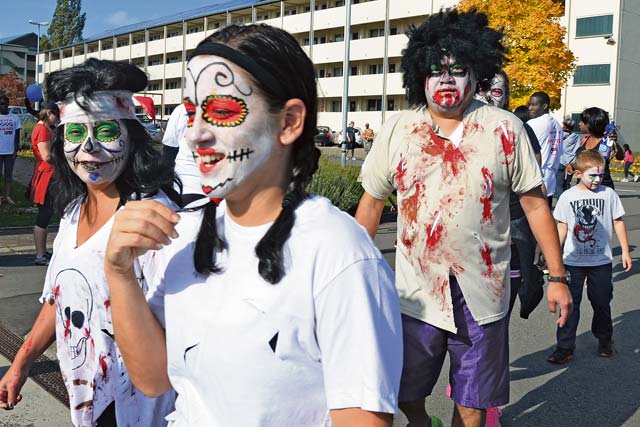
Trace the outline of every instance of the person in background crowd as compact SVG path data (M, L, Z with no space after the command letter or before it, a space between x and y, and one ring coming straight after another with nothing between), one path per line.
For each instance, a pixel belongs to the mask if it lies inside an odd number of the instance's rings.
M561 194L569 188L570 188L572 176L566 170L567 165L570 165L574 160L581 141L580 135L574 132L575 122L571 117L567 117L563 122L563 130L562 153L556 179L556 184L555 197L559 198Z
M0 179L4 178L3 192L0 196L0 205L4 202L12 206L15 203L11 196L11 191L13 179L13 168L19 147L21 123L20 119L15 114L9 113L8 107L9 105L9 99L5 94L0 94Z
M630 172L630 169L634 162L633 154L628 144L623 144L624 154L624 174L625 176L622 182L629 182L629 176L631 175L634 182L638 182L640 176L634 173Z
M530 98L528 107L530 119L527 123L534 131L541 147L541 166L549 207L551 207L556 185L556 178L562 152L562 138L563 134L561 124L549 113L550 101L549 95L544 92L535 92Z
M354 121L350 121L346 131L347 152L346 159L356 160L355 153L355 149L357 146L357 142L356 135L359 131L355 126ZM348 154L351 153L351 155Z
M52 196L48 194L49 183L54 173L54 168L50 162L51 156L51 147L55 134L55 127L59 119L59 109L56 103L49 102L42 105L38 115L39 120L32 131L31 142L35 160L35 165L30 187L30 202L39 205L33 232L36 251L34 262L35 265L47 266L49 262L46 249L47 231L50 220L53 215Z
M369 123L365 123L365 128L362 133L363 133L364 144L365 158L367 154L368 156L369 151L371 150L375 135L373 129L369 128Z
M579 183L562 194L554 210L560 240L564 247L563 260L567 270L570 274L570 288L575 305L574 312L565 326L556 330L557 346L554 351L546 360L551 363L563 364L572 359L575 348L576 333L580 317L580 304L586 281L587 294L594 311L591 328L592 333L598 340L597 354L602 357L611 357L613 353L613 328L610 304L613 297L612 268L612 233L614 229L620 243L622 268L626 272L631 271L632 265L625 225L623 219L625 212L619 196L613 189L600 185L604 177L605 161L597 151L587 150L579 153L575 160L573 172Z
M296 39L285 31L265 25L228 26L212 34L197 46L188 61L185 94L192 107L185 136L200 168L202 189L212 201L202 210L181 213L180 218L170 209L152 201L141 201L118 213L107 250L105 269L111 290L115 335L135 384L151 396L174 387L178 393L175 412L169 416L171 426L348 426L389 427L396 408L402 361L402 339L399 306L389 266L361 226L322 197L309 196L305 189L317 167L320 154L314 143L317 120L317 92L314 66ZM163 269L154 301L149 303L164 315L155 318L133 274L134 255L169 243L155 257Z
M586 109L581 113L580 118L579 126L584 135L579 146L576 151L577 154L583 151L591 151L598 152L604 158L605 162L601 184L610 188L615 189L614 183L610 171L610 157L612 153L612 147L616 147L614 142L610 147L605 139L606 128L609 123L609 116L607 112L600 108L596 107L591 107ZM568 164L566 169L568 174L572 174L574 169L572 164Z
M429 16L424 24L411 28L401 64L404 85L413 109L392 117L385 123L362 169L364 192L355 217L374 237L388 196L396 188L398 196L398 235L396 257L396 287L400 295L403 317L404 359L399 408L406 414L411 426L436 426L439 422L425 410L425 399L433 390L448 352L451 362L449 377L455 406L452 427L482 427L485 421L485 409L506 404L509 400L508 316L510 295L509 274L509 190L516 192L535 235L548 258L554 277L548 289L549 309L554 312L560 303L562 316L557 322L563 326L571 310L571 300L564 276L555 224L540 188L542 177L521 122L513 114L472 99L477 81L493 78L504 60L502 33L488 27L487 15L474 11L464 12L448 9Z

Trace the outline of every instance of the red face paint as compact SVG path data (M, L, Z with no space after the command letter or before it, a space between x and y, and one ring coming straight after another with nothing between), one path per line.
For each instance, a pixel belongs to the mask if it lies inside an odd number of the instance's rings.
M187 121L186 126L188 127L192 127L194 121L196 109L195 103L194 105L189 98L185 98L183 101L183 106L184 104L187 114Z
M244 100L228 95L209 95L202 104L203 118L209 123L215 126L230 127L234 127L240 125L245 119L248 113L248 109Z

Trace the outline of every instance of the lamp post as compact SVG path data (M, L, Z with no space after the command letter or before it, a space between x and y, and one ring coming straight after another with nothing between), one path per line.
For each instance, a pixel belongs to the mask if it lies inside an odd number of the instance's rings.
M41 33L41 28L42 26L46 26L50 23L48 21L42 22L38 22L31 20L27 22L38 27L38 34L36 59L35 81L36 84L39 84L39 49Z

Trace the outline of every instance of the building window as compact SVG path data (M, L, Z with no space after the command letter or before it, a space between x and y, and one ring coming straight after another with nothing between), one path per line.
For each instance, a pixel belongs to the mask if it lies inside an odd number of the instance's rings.
M133 44L139 44L144 42L144 37L136 37L138 38L133 38L132 41Z
M202 28L198 26L194 27L191 27L187 29L187 33L189 34L193 34L202 31Z
M175 37L180 35L180 32L176 30L172 31L168 31L167 34L167 38Z
M352 112L356 111L356 101L349 101L349 111Z
M160 90L160 82L151 82L147 87L148 90L155 91Z
M319 69L318 72L318 78L324 78L325 76L325 69Z
M395 109L395 100L393 99L388 99L387 102L387 111L394 111Z
M384 29L382 28L376 28L378 29L373 29L369 30L369 38L379 37L384 36Z
M381 98L378 98L374 99L368 99L367 102L367 111L381 111L382 109L382 100Z
M175 107L167 106L165 106L165 111L164 115L166 116L170 116L172 112Z
M610 84L610 64L595 64L593 65L588 65L578 66L575 72L573 81L574 85L603 84Z
M167 57L166 63L168 64L180 62L181 60L180 56L176 56Z
M286 16L288 16L295 15L297 12L295 8L290 8L292 9L285 9L284 14Z
M128 40L121 40L120 42L120 39L117 43L117 47L124 47L129 45Z
M353 32L351 36L352 41L353 40L355 40L359 39L359 33L357 32Z
M303 42L304 47L305 46L308 46L309 44L309 40L310 42L309 38L305 38Z
M160 34L150 34L149 37L149 41L153 41L162 39L162 35Z
M396 64L394 63L389 63L389 73L395 73L396 71Z
M333 70L333 76L336 77L342 77L343 75L343 67L334 67Z
M305 5L304 11L306 12L310 12L310 7L308 4L306 7Z
M178 81L167 81L165 87L165 89L178 89L179 83Z
M332 101L332 112L342 112L342 105L341 101Z
M391 36L399 34L398 33L397 27L393 27L391 28L390 29L390 34Z
M149 66L160 65L161 63L161 59L150 59L148 63Z
M344 0L337 0L335 3L335 7L339 7L344 6Z
M344 33L339 33L334 35L335 42L340 42L344 41Z
M383 72L383 65L381 64L372 64L368 66L368 74L382 74Z
M596 36L611 35L613 30L613 15L607 15L603 16L597 16L577 19L576 30L576 37L583 37Z
M357 76L358 74L358 68L356 66L352 66L354 67L351 67L351 71L350 75L353 76Z

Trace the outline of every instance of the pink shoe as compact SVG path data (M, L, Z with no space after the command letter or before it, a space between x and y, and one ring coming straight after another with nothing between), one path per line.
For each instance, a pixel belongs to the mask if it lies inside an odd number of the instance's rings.
M495 408L489 408L486 410L486 414L485 427L501 427L501 425L499 419L500 418L502 414L502 410L497 407L493 407Z

